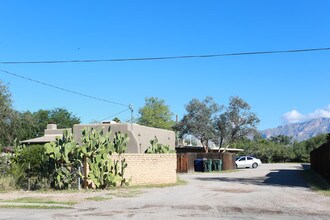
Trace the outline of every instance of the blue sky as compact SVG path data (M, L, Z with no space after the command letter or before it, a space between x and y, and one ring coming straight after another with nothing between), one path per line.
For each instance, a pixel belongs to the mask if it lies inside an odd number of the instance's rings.
M330 47L330 1L292 1L252 1L200 1L194 0L166 1L24 1L0 1L0 61L24 61L125 58L192 55L313 48ZM97 97L121 103L134 105L136 118L139 107L143 107L145 97L158 97L165 100L171 110L181 118L185 113L184 105L194 98L203 99L207 96L213 96L217 103L227 105L230 96L239 96L249 103L261 120L259 129L275 127L284 123L301 121L317 117L330 117L330 101L328 89L330 78L330 51L316 52L242 56L195 59L94 63L0 65L0 69L61 87ZM9 86L17 110L23 111L63 107L79 116L83 123L104 119L126 109L125 107L94 100L61 91L28 81L0 72L0 79ZM128 120L131 114L127 111L117 116L123 120Z

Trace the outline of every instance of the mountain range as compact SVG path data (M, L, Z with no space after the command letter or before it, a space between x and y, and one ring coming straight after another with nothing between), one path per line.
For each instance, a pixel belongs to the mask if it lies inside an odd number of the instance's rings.
M320 134L326 133L330 133L330 118L317 118L306 122L290 124L283 125L276 128L268 129L261 131L261 135L265 138L269 138L273 136L283 135L288 136L290 136L295 140L299 142L302 141L309 139Z

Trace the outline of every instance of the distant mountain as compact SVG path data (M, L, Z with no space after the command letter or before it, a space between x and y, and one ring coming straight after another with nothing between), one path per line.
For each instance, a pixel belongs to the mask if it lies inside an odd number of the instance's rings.
M280 126L276 128L270 129L268 129L261 131L262 136L266 138L269 138L273 136L284 135L293 137L293 140L299 141L299 142L324 133L330 133L330 118L317 118L319 119L314 119L306 122L291 124Z

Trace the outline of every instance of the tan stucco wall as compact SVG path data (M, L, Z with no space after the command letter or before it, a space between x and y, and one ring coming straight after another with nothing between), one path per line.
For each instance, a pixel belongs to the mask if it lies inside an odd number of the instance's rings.
M150 146L150 141L156 137L157 137L159 143L166 145L169 145L172 150L175 150L175 132L167 130L138 125L139 124L82 124L78 124L73 126L73 132L78 143L80 143L81 135L81 130L85 128L94 128L103 129L105 133L110 126L112 134L119 131L124 134L126 133L130 139L127 148L126 153L144 153L146 149Z
M125 158L128 165L123 176L127 179L131 179L130 185L136 185L159 184L165 184L176 183L177 179L176 171L176 167L177 163L176 154L130 154L126 153L121 155L122 158ZM114 159L120 159L119 156L112 155L111 158Z

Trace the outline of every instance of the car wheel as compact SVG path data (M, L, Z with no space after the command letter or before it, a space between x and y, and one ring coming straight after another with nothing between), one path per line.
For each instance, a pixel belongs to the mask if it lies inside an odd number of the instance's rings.
M257 163L253 163L252 166L252 168L257 168L258 166L258 164Z

